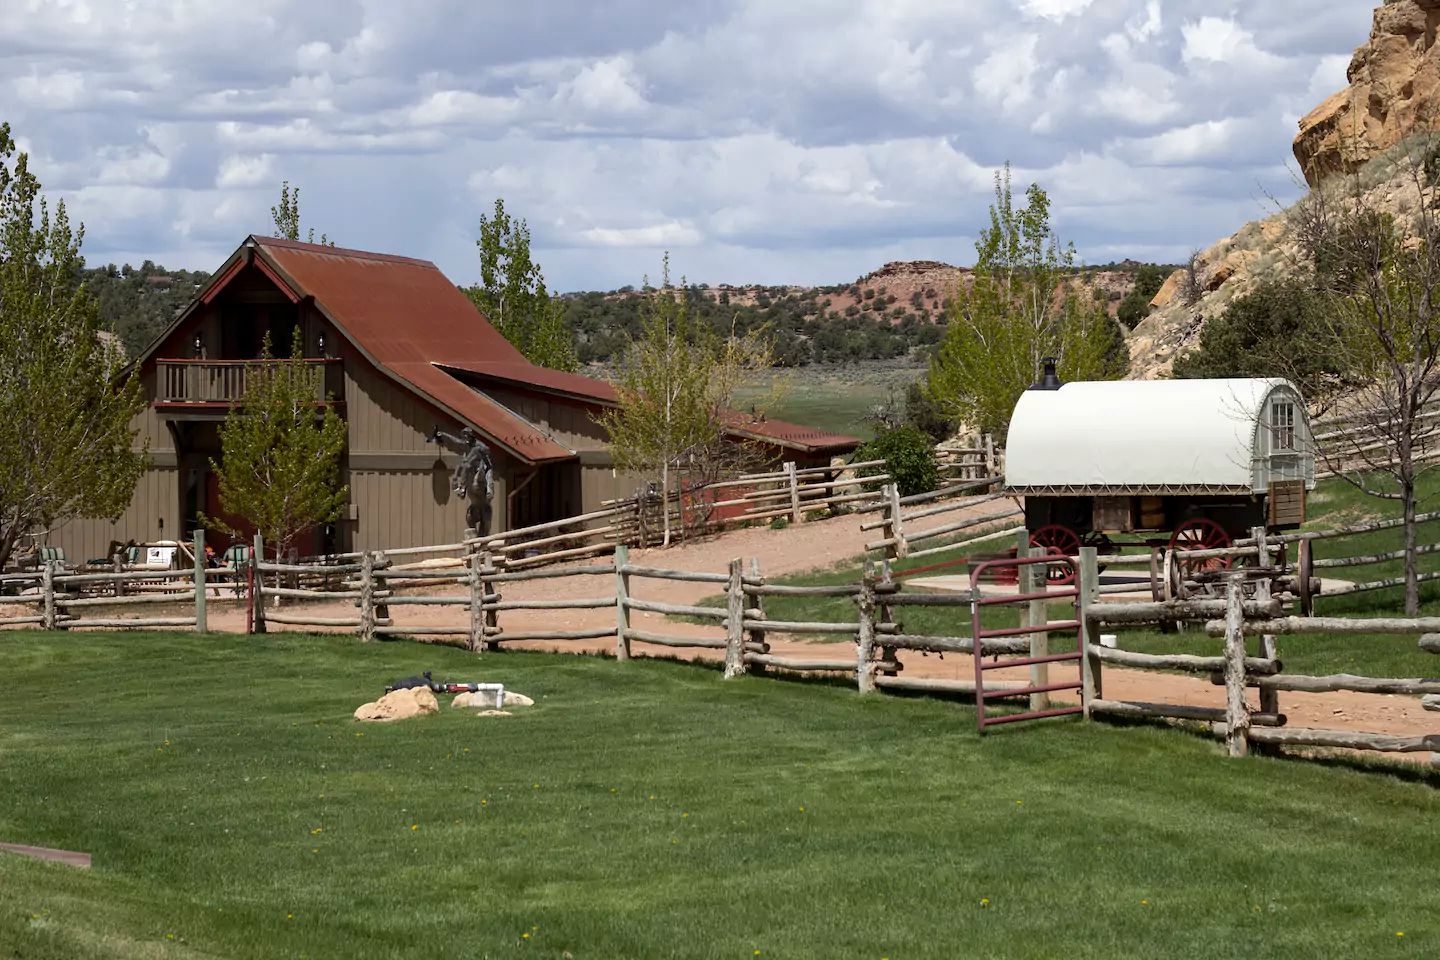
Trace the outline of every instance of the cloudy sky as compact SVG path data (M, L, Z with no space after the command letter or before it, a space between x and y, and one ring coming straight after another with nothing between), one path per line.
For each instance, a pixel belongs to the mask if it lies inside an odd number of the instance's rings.
M1290 144L1299 118L1342 85L1350 52L1367 37L1373 0L930 0L559 0L0 0L0 120L8 120L49 192L64 197L87 228L88 259L213 269L249 232L266 233L283 178L301 187L303 218L346 246L432 258L458 283L474 280L477 218L499 196L531 225L536 252L554 289L610 288L656 274L663 249L693 282L838 283L898 258L972 262L974 232L985 220L994 169L1010 160L1021 183L1037 181L1051 192L1057 226L1090 264L1128 257L1174 261L1264 213L1267 195L1295 195Z

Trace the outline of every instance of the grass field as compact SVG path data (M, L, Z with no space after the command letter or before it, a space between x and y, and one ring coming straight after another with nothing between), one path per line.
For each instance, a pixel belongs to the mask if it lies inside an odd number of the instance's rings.
M1342 765L1223 758L1213 743L1167 730L1059 722L976 737L970 708L934 699L864 698L841 686L749 678L728 682L703 666L512 653L477 660L455 650L331 637L3 633L0 638L7 693L0 703L0 839L92 852L90 872L0 854L0 956L33 958L346 957L748 958L1433 956L1440 951L1439 796L1433 776L1364 773ZM349 713L388 680L424 668L445 676L490 678L537 697L537 707L508 719L484 719L453 710L392 726L356 725Z
M773 374L737 392L735 405L739 409L748 409L750 402L769 395L776 378L787 384L778 405L769 411L771 417L870 440L874 434L873 425L864 419L874 407L892 399L903 408L906 387L922 376L923 369L888 365L861 365L841 368L805 368Z

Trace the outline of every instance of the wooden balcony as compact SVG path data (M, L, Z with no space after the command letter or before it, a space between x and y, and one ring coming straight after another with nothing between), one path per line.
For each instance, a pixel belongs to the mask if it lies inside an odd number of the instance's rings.
M215 360L159 359L157 363L157 405L192 405L198 407L228 407L241 401L253 371L266 364L253 360ZM343 366L340 358L319 358L300 361L313 371L314 399L318 405L326 402L343 403ZM296 361L281 359L264 362L289 364Z

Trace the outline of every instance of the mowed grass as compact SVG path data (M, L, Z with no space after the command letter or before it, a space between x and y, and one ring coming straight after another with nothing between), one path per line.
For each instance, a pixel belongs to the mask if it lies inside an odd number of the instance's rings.
M749 678L728 682L705 666L517 653L483 657L405 643L360 645L351 638L9 633L0 636L7 688L0 709L0 839L92 852L91 872L0 854L0 956L33 958L306 957L545 958L1156 957L1431 956L1440 951L1439 794L1432 779L1262 758L1226 760L1214 744L1173 731L1060 721L976 736L969 707L933 699L859 695L843 686ZM454 678L499 680L539 701L514 717L486 719L456 709L390 726L356 724L349 714L389 680L427 667Z

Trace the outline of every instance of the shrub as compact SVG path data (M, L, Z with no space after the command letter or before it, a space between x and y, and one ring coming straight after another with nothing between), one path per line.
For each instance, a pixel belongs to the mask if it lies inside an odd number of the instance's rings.
M939 479L932 441L928 435L916 427L906 425L883 432L872 441L861 446L855 453L855 461L884 460L884 470L899 487L900 493L905 496L931 491L937 487ZM865 468L858 472L860 476L876 476L882 472L880 468Z
M1344 371L1332 338L1323 320L1321 302L1315 292L1299 280L1264 281L1251 292L1235 300L1221 315L1213 318L1203 327L1198 349L1176 360L1172 375L1178 379L1285 376L1295 382L1306 396L1319 396Z
M1138 271L1133 287L1121 302L1117 315L1118 319L1128 328L1133 328L1149 314L1151 301L1159 291L1167 278L1165 271L1156 265L1146 264Z

